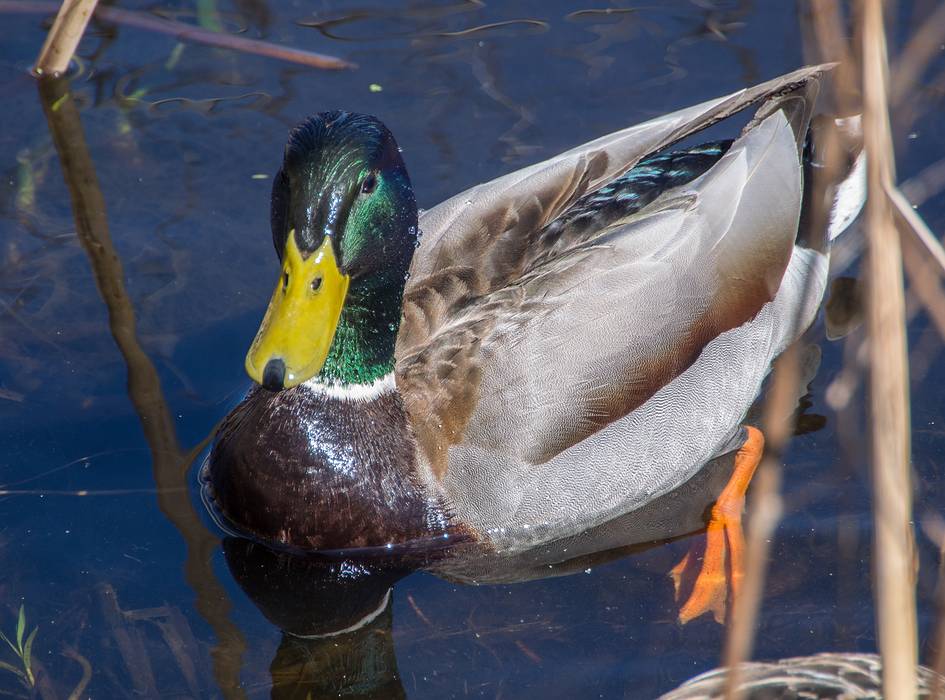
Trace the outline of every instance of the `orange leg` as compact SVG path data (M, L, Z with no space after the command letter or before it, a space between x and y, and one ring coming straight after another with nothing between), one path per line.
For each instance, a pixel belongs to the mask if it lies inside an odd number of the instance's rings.
M701 568L696 575L697 560L701 549L697 541L670 573L674 581L677 603L689 587L689 583L694 578L689 595L679 612L679 621L684 624L711 610L717 622L724 624L729 596L734 601L739 591L744 571L743 557L744 541L741 519L747 489L762 456L764 441L761 431L753 427L746 427L748 438L736 454L733 474L712 509L706 532L705 548Z

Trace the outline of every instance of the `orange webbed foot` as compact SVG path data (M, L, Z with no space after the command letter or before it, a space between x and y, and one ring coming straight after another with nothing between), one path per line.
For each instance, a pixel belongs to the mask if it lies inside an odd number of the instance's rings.
M764 441L761 431L753 427L746 427L748 438L736 454L733 474L712 508L704 543L697 537L682 559L670 572L674 584L677 603L688 594L679 611L679 621L683 624L711 611L715 620L721 624L725 621L729 603L737 597L744 572L744 537L741 520L747 488L762 456Z

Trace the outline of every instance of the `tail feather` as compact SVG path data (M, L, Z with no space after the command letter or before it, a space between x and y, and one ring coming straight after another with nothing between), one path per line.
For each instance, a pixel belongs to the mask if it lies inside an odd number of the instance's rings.
M862 209L866 195L866 156L863 150L859 115L840 119L819 114L811 122L804 148L803 160L804 174L804 203L798 234L798 244L826 253L830 243L851 225ZM828 164L827 158L837 158L840 162Z
M805 150L805 144L808 138L813 112L820 89L820 78L813 78L800 86L796 87L792 90L771 96L767 101L760 106L753 117L742 131L743 135L756 127L769 116L779 110L783 112L794 133L794 137L798 147L798 154L800 158Z
M865 203L867 190L866 181L866 151L861 151L856 158L852 169L845 179L840 182L836 189L828 227L828 239L832 241L839 237L857 218Z

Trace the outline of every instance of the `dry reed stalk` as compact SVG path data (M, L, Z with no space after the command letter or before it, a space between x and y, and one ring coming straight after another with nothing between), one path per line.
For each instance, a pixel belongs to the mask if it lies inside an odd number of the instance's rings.
M903 263L910 282L909 290L921 303L927 315L939 333L940 337L945 341L945 293L942 288L941 281L945 276L945 251L922 219L898 189L893 188L888 194L894 209L901 238Z
M945 158L928 166L912 177L887 191L895 208L901 236L905 236L904 241L913 240L927 251L925 255L935 262L941 274L945 277L945 248L930 230L916 209L933 197L945 191ZM865 248L863 237L845 236L838 241L831 253L831 273L838 274L849 268L855 258L861 254Z
M790 346L775 363L772 386L766 401L762 424L766 440L764 456L754 480L745 558L746 570L740 594L735 601L724 652L724 662L728 669L725 685L726 700L734 700L743 696L740 686L740 665L751 658L755 630L762 599L771 543L782 514L781 481L781 456L792 434L791 415L795 405L795 389L800 378L800 353L796 342ZM843 146L836 133L828 132L824 144L825 166L816 172L811 192L829 192L840 176ZM810 221L812 227L826 231L830 204L822 198L814 197L806 206L811 207ZM805 297L812 279L809 275L805 280ZM801 320L798 316L793 322L798 326Z
M918 207L929 199L945 190L945 157L928 166L907 181L900 184L899 190L909 203Z
M793 389L797 384L799 372L799 354L796 342L775 363L773 384L765 405L763 428L765 439L765 452L752 483L753 491L745 554L746 570L739 595L735 598L723 655L724 662L728 669L725 685L725 700L735 700L742 697L740 665L751 657L757 618L760 609L769 557L771 539L780 520L783 506L780 492L782 471L780 459L784 447L790 437L790 423L785 418L790 414L794 401Z
M938 513L928 513L923 516L921 523L922 529L928 537L936 546L938 550L938 563L937 582L935 590L935 601L937 613L937 617L934 629L930 638L931 654L929 665L935 673L930 690L930 697L934 700L941 700L945 695L945 683L942 675L945 670L945 613L945 566L945 521Z
M911 700L916 697L917 640L911 520L910 448L908 375L901 251L888 192L895 176L887 97L888 66L882 0L863 0L859 27L862 57L864 143L868 157L868 198L866 207L868 250L867 320L869 337L871 422L874 501L874 564L879 644L883 665L883 693L888 700Z
M52 27L48 33L34 68L35 75L49 75L58 76L65 72L80 41L97 4L97 0L63 0Z
M191 503L187 487L187 468L206 443L199 445L186 455L180 449L173 420L164 398L157 371L137 339L135 311L125 287L121 261L110 239L105 203L83 132L78 110L65 79L45 77L38 81L41 100L69 193L76 225L77 238L88 256L97 287L107 309L110 330L127 366L128 393L139 419L151 452L153 473L158 493L158 506L186 541L185 578L195 594L197 609L214 631L218 644L211 652L216 680L226 698L245 698L239 679L241 659L246 643L239 629L229 618L231 604L226 591L213 572L212 557L219 547L219 540L205 526Z
M893 186L887 186L887 194L899 219L900 229L913 238L923 249L925 254L936 262L941 272L945 274L945 249L909 201L899 189Z
M206 30L199 27L151 15L146 13L111 7L100 6L95 8L94 15L99 20L170 35L178 39L277 59L324 70L334 70L355 69L357 65L338 57L223 33ZM55 3L38 0L0 0L0 13L47 13L57 11ZM64 65L71 57L71 52Z
M728 667L725 685L726 700L734 700L742 696L740 665L751 658L755 631L762 600L771 542L781 517L783 506L780 492L782 476L781 457L793 431L790 419L795 403L795 388L799 380L800 354L796 342L775 363L772 385L766 400L762 426L765 437L765 453L752 484L752 495L745 556L746 569L739 596L735 599L723 655L724 664ZM842 145L836 134L828 131L824 145L825 167L816 172L812 192L830 192L840 173ZM823 46L821 59L831 60L845 57L848 53L841 37L827 46L823 38L833 26L824 17L828 8L816 8L815 33ZM816 197L805 205L812 209L809 220L812 228L826 230L829 215L828 202ZM812 280L809 275L804 283L805 295ZM801 322L799 317L793 320L796 326Z
M855 105L859 104L857 68L852 52L844 33L844 22L837 0L811 0L810 8L813 34L815 41L816 62L830 61L838 63L833 72L834 78L833 92L839 113L844 116L856 112Z

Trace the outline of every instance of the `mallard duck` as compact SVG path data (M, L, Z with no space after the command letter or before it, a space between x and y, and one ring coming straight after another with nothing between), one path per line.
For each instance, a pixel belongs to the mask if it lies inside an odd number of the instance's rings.
M877 654L825 652L804 657L787 658L769 662L750 662L742 668L738 695L748 700L798 699L823 699L864 700L882 698L882 661ZM725 697L726 668L718 668L691 679L676 689L660 697L659 700L713 700ZM917 700L936 697L936 689L945 689L945 678L928 668L920 665L917 669Z
M709 580L740 554L738 515L763 442L759 431L739 425L776 356L811 323L822 297L827 267L825 231L802 231L802 152L823 66L808 68L608 135L465 192L419 214L406 167L392 133L375 117L336 111L315 115L292 131L271 194L272 237L282 268L267 311L246 358L246 369L256 384L219 430L205 471L215 507L237 531L270 544L307 550L387 549L409 542L472 540L496 551L518 551L573 535L640 508L689 479L713 456L736 451L733 478L721 497L690 615L718 609L720 593ZM761 105L738 138L667 152L674 144L747 107Z

